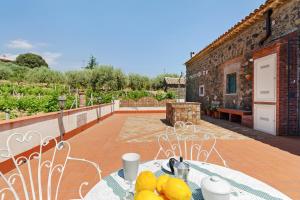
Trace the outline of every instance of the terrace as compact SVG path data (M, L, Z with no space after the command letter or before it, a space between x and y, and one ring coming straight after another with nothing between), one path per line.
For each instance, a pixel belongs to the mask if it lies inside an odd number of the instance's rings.
M284 193L293 199L299 199L300 176L298 172L300 167L300 151L298 147L299 139L273 136L249 129L227 121L221 121L206 117L200 124L201 128L214 134L217 138L217 147L230 168L243 172L250 176L262 181ZM125 152L136 152L140 154L142 161L152 160L158 151L157 136L163 133L167 126L164 122L165 118L165 113L137 113L117 113L96 123L92 126L85 130L76 134L68 140L72 148L71 155L89 160L99 164L102 171L102 178L117 170L122 166L121 157ZM58 199L68 199L78 197L78 188L82 180L89 180L89 185L84 188L83 193L87 193L99 180L95 175L95 170L91 168L84 168L78 163L69 162L62 180L61 189ZM222 165L216 154L212 154L208 162ZM43 153L46 158L50 158L53 152L52 150ZM21 191L21 184L16 187ZM34 169L34 161L31 161L33 167ZM57 158L62 159L63 155ZM22 166L23 170L27 167ZM12 174L15 170L8 173Z

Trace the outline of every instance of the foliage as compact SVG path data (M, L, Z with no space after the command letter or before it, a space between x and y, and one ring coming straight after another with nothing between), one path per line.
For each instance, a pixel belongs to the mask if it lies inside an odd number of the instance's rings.
M46 67L40 67L42 68L38 68L30 69L29 73L27 73L26 78L27 81L31 83L44 83L48 84L55 83L63 83L64 81L64 75L60 72L52 70Z
M12 63L0 62L0 73L2 74L0 78L2 80L9 80L11 81L20 83L20 82L24 81L25 76L30 69L27 67L20 66L14 63Z
M0 80L7 80L13 75L13 71L9 68L5 66L1 65L0 66Z
M20 54L16 59L16 64L27 67L32 68L40 67L45 66L43 67L48 67L48 65L44 59L39 55L38 55L31 53L27 53L25 54Z
M165 93L167 92L160 92L162 91L158 92L155 96L155 98L159 101L166 99L175 99L176 97L175 93L173 92L169 92Z
M69 71L65 73L59 72L46 67L29 67L25 64L22 66L15 63L10 63L0 62L0 111L5 112L10 112L10 117L16 117L22 115L29 115L42 112L51 112L59 110L57 97L62 94L67 95L66 109L70 109L75 100L75 96L74 92L78 89L84 91L88 102L95 104L102 103L109 103L115 99L130 99L137 100L144 97L153 97L160 101L164 99L175 98L175 94L171 92L165 93L164 91L154 92L149 92L150 89L159 90L163 89L164 79L165 76L172 77L178 76L174 74L166 74L160 75L151 80L149 77L136 74L125 75L122 70L109 65L100 65L96 66L92 69L85 69L73 71Z
M66 81L67 84L72 88L80 88L78 89L88 88L90 79L91 77L91 70L80 70L76 71L69 71L65 73Z
M126 92L125 97L124 95L123 99L130 99L137 100L143 97L147 97L152 95L147 91L143 90L133 90L135 91L130 91Z
M94 69L98 64L95 57L93 56L91 56L89 61L88 62L87 67L86 65L85 69Z
M150 87L150 79L148 77L137 74L129 74L128 77L128 87L132 89L133 90L141 90L148 89L149 91Z
M96 67L92 70L91 69L90 85L94 92L95 91L114 91L125 88L126 84L126 77L120 69L116 69L112 66L101 65Z

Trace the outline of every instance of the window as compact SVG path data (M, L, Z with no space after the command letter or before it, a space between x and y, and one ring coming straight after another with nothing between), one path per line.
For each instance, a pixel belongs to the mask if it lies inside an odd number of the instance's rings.
M204 92L205 94L204 89L204 85L200 85L199 88L199 96L204 96Z
M236 73L231 73L233 74L227 74L226 91L227 94L235 94L236 92Z

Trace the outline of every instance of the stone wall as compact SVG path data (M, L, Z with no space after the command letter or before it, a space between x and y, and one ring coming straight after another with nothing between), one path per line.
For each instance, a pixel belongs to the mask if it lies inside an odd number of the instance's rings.
M176 100L174 99L164 99L166 100L159 101L152 97L144 97L136 101L134 100L121 100L120 103L120 107L165 107L167 102L176 102Z
M194 124L200 124L201 119L201 115L200 110L201 110L200 103L191 102L188 102L184 103L167 103L166 108L166 118L167 122L173 126L177 121L191 122Z
M249 28L242 32L242 33L221 45L204 57L186 66L187 81L186 85L186 97L187 101L197 101L202 103L202 107L205 108L209 105L212 100L220 101L222 106L227 106L247 110L252 110L252 80L248 81L245 77L245 71L252 73L253 65L249 60L255 51L271 44L279 38L297 30L296 22L300 19L300 0L292 0L273 11L272 18L272 36L264 43L264 47L258 44L265 35L265 23L263 19L259 21ZM236 95L227 95L224 91L224 79L224 69L232 64L238 64L240 68L236 69L238 75L237 80L239 87ZM199 97L199 85L203 84L205 85L205 97Z

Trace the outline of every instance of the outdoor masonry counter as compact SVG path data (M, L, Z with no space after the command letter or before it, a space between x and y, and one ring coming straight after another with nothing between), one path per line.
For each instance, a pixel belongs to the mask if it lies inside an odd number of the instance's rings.
M201 104L197 102L186 102L182 103L167 103L166 106L166 118L167 122L171 124L173 126L177 120L178 121L190 122L194 124L199 124L201 119Z

